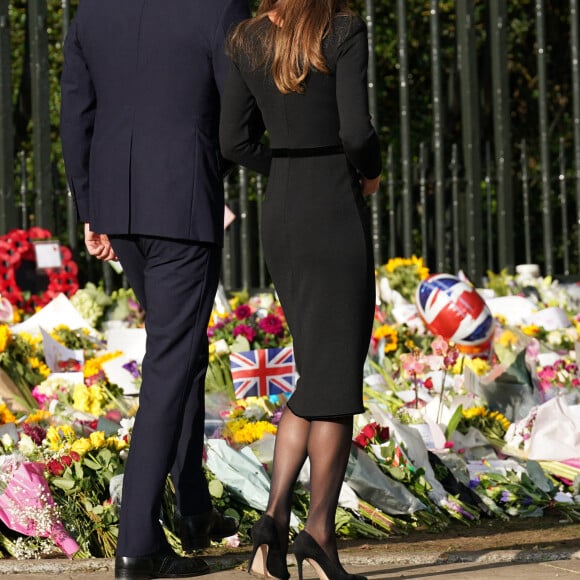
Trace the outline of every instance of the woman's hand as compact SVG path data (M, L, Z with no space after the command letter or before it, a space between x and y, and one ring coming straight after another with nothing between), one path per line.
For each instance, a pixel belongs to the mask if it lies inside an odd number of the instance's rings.
M363 196L369 196L377 193L380 183L380 175L375 178L370 179L363 177L361 179L361 192Z

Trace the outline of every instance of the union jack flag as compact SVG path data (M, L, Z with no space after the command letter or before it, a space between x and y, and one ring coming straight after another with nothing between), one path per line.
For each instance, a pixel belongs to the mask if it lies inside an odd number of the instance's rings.
M230 354L230 365L236 399L253 396L267 396L275 394L289 394L293 392L295 384L295 367L292 347L270 349L263 349L240 352Z

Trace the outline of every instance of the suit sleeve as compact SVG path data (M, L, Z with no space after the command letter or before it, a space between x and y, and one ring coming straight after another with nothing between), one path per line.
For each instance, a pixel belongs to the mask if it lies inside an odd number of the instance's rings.
M212 49L212 59L214 74L219 93L223 95L223 89L228 73L230 61L227 55L226 46L229 35L237 24L243 20L250 18L251 14L249 9L247 0L230 0L221 16L214 39Z
M337 99L340 123L340 137L347 156L356 169L365 177L369 179L377 178L381 171L381 160L379 139L372 125L369 110L367 81L368 47L366 35L366 29L362 21L358 21L358 25L351 36L344 41L339 48L336 67L336 83Z
M271 158L271 151L260 142L263 132L256 129L261 124L261 116L254 97L244 81L237 65L232 63L224 91L220 124L220 144L223 156L227 159L256 171L265 175L269 174Z
M78 17L73 21L67 35L64 46L64 61L61 79L61 107L60 128L64 161L68 182L74 197L79 221L89 222L89 164L91 143L95 119L96 101L95 91L87 64L84 58L78 36Z

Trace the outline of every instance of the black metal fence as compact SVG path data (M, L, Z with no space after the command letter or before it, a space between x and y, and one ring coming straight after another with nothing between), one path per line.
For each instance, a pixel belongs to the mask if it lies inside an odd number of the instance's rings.
M565 132L573 138L554 137L547 106L546 22L551 16L545 12L544 0L534 0L537 83L537 138L531 146L524 140L513 143L508 63L508 0L491 0L486 23L476 22L476 0L457 0L454 4L456 65L460 98L460 138L450 143L443 129L445 113L441 43L440 1L425 0L429 37L425 39L430 61L430 112L414 111L410 105L408 25L405 0L396 0L398 87L390 87L391 92L398 91L399 111L397 139L384 147L384 181L378 195L372 198L373 244L377 266L393 256L422 255L431 271L463 271L478 284L488 271L513 270L517 263L538 263L543 274L571 277L580 274L580 88L578 0L569 0L569 22L561 33L569 36L570 53L558 56L569 61L572 81L570 125ZM51 156L47 19L47 0L28 0L27 23L32 129L32 149L29 156L14 149L9 0L0 0L0 234L15 227L38 225L66 239L76 252L82 247L70 197L64 188L64 175L54 179L55 163ZM226 182L226 201L238 217L225 233L223 279L226 289L266 287L269 283L258 236L265 179L241 169ZM382 124L375 53L376 31L383 23L375 21L375 1L364 0L368 33L370 110L377 128ZM493 109L489 142L483 136L479 95L483 89L489 92ZM431 118L431 134L415 147L410 119L428 114ZM484 27L489 38L489 54L478 54L475 26ZM491 61L490 86L480 87L480 57ZM66 34L70 16L69 0L62 0L62 37ZM95 267L89 276L102 277L103 271ZM532 214L540 204L541 224ZM530 167L530 153L540 164Z

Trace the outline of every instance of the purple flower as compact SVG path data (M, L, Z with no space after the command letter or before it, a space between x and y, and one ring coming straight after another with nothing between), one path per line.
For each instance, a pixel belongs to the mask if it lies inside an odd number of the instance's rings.
M36 445L41 445L46 436L46 430L39 426L35 426L25 423L23 427L24 433L29 436Z
M476 488L480 483L480 479L478 478L474 478L469 481L469 488L472 489Z
M126 370L136 379L140 377L140 373L138 363L134 360L133 360L126 363L121 366Z

